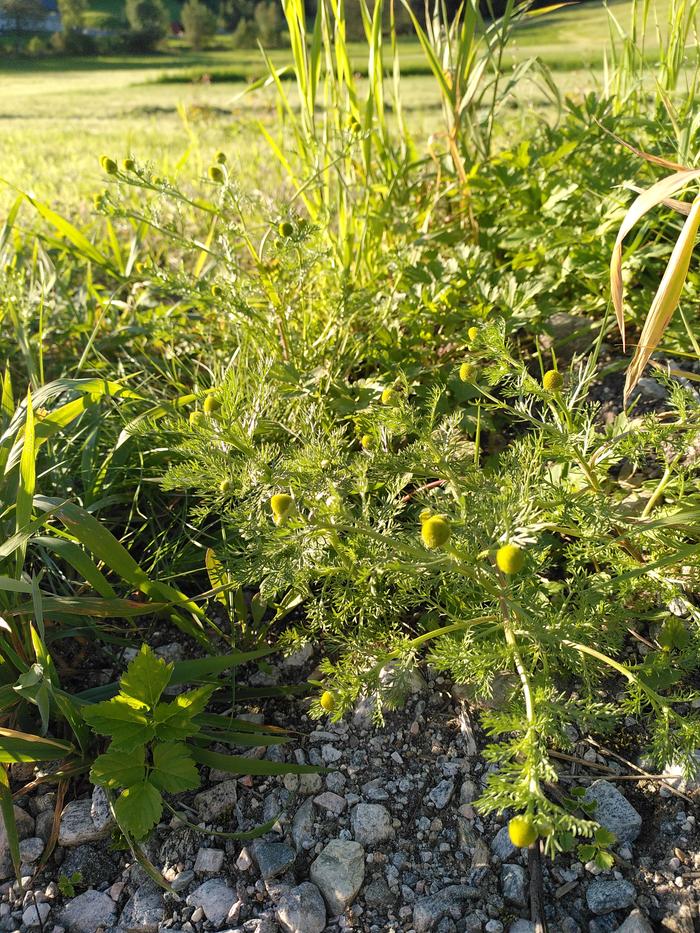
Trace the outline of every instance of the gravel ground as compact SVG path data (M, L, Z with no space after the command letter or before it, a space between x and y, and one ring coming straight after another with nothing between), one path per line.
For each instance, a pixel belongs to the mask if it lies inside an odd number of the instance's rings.
M304 700L270 702L243 712L260 720L298 729L303 736L293 744L251 751L254 756L324 765L330 773L263 779L204 772L202 790L176 801L188 820L203 827L199 833L175 819L156 828L144 849L172 885L173 894L158 889L130 854L113 846L110 813L101 790L73 784L61 815L59 843L44 868L34 876L52 826L57 793L46 784L17 801L27 890L22 894L12 877L5 833L0 834L0 930L68 933L226 930L249 933L318 933L337 930L460 933L527 933L536 929L530 921L530 884L526 852L512 848L504 819L481 818L475 805L488 770L476 710L469 709L456 688L429 671L417 678L404 708L387 714L385 727L373 726L367 700L339 725L309 720ZM686 800L655 782L614 780L631 767L583 738L573 752L585 764L560 761L562 774L579 773L581 783L598 802L596 817L618 834L615 869L604 873L569 856L543 860L543 895L550 933L648 933L655 930L688 933L700 928L700 844L695 815L695 792L688 788ZM252 828L277 815L278 823L264 838L246 844L206 834L206 830L232 831ZM315 666L308 651L275 671L282 682L305 679ZM11 769L16 788L31 777L31 768L20 764Z

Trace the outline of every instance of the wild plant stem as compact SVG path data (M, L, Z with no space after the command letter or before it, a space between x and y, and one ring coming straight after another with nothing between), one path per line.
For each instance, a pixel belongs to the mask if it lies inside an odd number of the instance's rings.
M673 476L673 468L677 463L679 458L675 458L673 463L667 466L659 482L641 514L641 518L647 518L651 513L660 499Z
M503 592L500 599L503 628L506 641L512 651L516 668L521 684L521 688L525 704L526 718L530 735L535 735L535 708L528 674L523 661L511 623L509 608ZM538 779L530 773L529 786L531 794L540 796L541 792Z

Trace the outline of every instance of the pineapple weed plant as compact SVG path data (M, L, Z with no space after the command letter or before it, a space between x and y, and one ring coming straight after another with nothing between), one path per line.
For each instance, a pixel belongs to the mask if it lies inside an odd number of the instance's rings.
M163 486L195 493L192 518L204 528L215 515L221 527L211 582L251 591L270 611L288 651L308 640L328 647L312 714L339 718L363 695L376 695L375 717L399 702L413 668L422 660L468 687L477 701L505 688L506 702L481 717L492 742L485 753L494 766L480 803L482 810L512 813L511 839L528 846L541 836L550 855L593 837L578 848L582 857L609 866L612 836L596 826L593 813L577 794L558 793L549 750L570 748L572 731L605 733L634 716L660 769L672 761L692 773L700 737L700 719L688 713L698 646L692 593L697 535L692 466L684 457L700 426L693 394L671 383L669 410L662 417L621 414L605 427L589 397L601 344L565 372L536 352L529 357L507 335L515 323L477 306L465 309L472 282L458 262L436 296L395 251L389 265L389 283L375 290L367 316L368 289L354 289L335 273L316 227L292 214L263 231L259 251L243 219L242 197L218 155L209 176L221 191L219 213L236 219L216 243L215 282L200 285L192 298L224 299L241 345L228 366L189 411L156 422L174 458ZM436 335L416 328L410 314L421 315L426 295L441 324L444 353L425 347ZM244 276L230 243L241 237L254 261ZM399 307L405 329L396 331L405 367L395 365L396 344L387 338ZM147 437L157 425L147 418L135 430ZM684 622L668 613L670 601L684 608Z
M475 699L489 699L500 681L507 697L502 706L482 713L482 725L492 740L485 755L494 766L479 805L484 810L519 814L511 823L511 839L525 846L541 835L550 854L594 833L596 824L577 798L550 793L557 777L548 750L571 748L571 729L605 733L632 715L647 734L653 760L661 767L674 761L692 772L700 739L700 719L686 710L694 694L687 681L698 663L697 612L687 598L696 570L697 513L688 486L695 468L684 465L684 453L699 427L697 408L687 391L675 386L667 417L618 418L604 429L587 395L595 370L593 359L576 365L566 377L555 368L535 377L512 351L500 321L471 328L464 362L423 385L392 373L389 385L361 380L342 386L343 412L333 396L311 399L294 412L271 370L261 374L255 397L245 398L233 372L216 391L218 410L193 425L169 425L184 433L179 449L183 462L170 470L165 483L197 491L199 517L219 513L227 536L219 551L226 575L238 586L254 588L287 624L281 642L290 649L308 639L329 649L312 715L341 718L362 695L376 695L375 718L399 702L413 668L422 660L470 689ZM489 452L485 440L504 430L510 437L505 450ZM687 622L668 614L671 599L685 606ZM608 865L608 853L588 845L582 852ZM598 829L597 846L613 841Z

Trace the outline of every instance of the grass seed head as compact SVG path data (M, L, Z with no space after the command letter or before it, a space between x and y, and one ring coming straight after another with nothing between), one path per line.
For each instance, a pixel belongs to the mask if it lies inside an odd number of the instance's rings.
M430 549L436 549L445 545L449 540L451 533L451 528L449 520L446 516L440 515L435 515L428 518L422 522L421 535L422 540L425 546Z
M496 562L498 567L504 574L511 575L516 574L521 571L524 565L525 557L523 549L513 543L508 543L499 548L496 555Z

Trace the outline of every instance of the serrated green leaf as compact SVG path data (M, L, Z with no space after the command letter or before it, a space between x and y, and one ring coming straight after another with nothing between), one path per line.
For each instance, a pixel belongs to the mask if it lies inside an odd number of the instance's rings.
M129 665L120 682L120 692L126 696L142 704L150 710L154 709L171 678L173 666L158 658L148 646L144 644L139 653Z
M133 705L128 698L120 695L110 700L82 708L83 716L96 733L111 736L115 747L126 752L132 751L153 739L155 730L152 720L146 714L143 709Z
M617 838L615 834L602 826L595 831L594 837L597 844L603 847L613 845L616 841Z
M162 813L163 806L161 794L149 781L146 780L123 791L114 804L115 815L119 824L123 827L137 839L143 838L159 821Z
M153 768L148 778L158 789L171 793L177 793L198 787L200 783L200 777L187 745L183 743L165 743L155 745L153 749Z
M177 696L174 701L174 705L184 711L191 718L201 713L205 710L210 698L216 689L216 685L204 685L196 689L184 693Z
M154 718L156 726L156 737L162 741L173 741L187 738L199 732L200 726L193 722L193 717L203 711L216 687L212 685L207 685L180 695L174 701L159 703L154 712Z
M91 780L95 783L112 789L127 788L143 782L145 778L145 748L141 747L127 753L111 746L108 751L98 756L94 762L90 774Z
M608 870L613 867L615 860L611 852L603 851L599 851L596 855L594 859L596 866L602 870Z
M560 835L559 840L560 847L563 852L572 852L575 846L575 837L571 832L565 831Z
M589 861L593 858L596 853L596 850L594 846L589 844L579 846L578 851L578 855L581 861L585 863Z
M154 712L155 737L159 740L164 742L182 740L187 738L199 731L199 727L192 724L190 717L186 710L179 708L172 703L159 703Z

